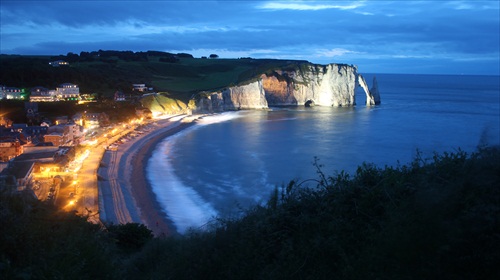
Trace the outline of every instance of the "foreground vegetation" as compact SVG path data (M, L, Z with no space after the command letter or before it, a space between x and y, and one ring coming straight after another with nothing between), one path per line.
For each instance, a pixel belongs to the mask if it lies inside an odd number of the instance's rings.
M498 148L484 148L470 155L461 151L436 155L431 159L417 158L407 166L381 168L363 163L352 176L343 172L326 175L318 163L318 179L301 182L293 181L275 191L266 205L255 206L238 219L219 219L206 229L194 231L181 237L152 238L149 230L142 225L132 224L108 227L105 231L69 213L57 212L49 206L30 198L27 194L14 194L6 191L7 186L1 187L0 224L3 232L0 238L0 274L10 278L39 279L310 279L500 279L500 152Z

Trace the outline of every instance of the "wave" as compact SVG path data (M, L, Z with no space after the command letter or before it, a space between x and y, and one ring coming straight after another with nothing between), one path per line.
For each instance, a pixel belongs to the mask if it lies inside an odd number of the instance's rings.
M243 117L244 113L241 111L236 111L234 112L225 112L201 117L196 120L196 123L200 125L207 125L228 121L233 120L237 118Z
M165 139L156 147L147 163L147 177L160 205L167 215L173 222L178 232L182 234L191 228L199 228L203 226L219 214L212 205L204 200L193 188L184 184L175 174L171 161L171 153L177 141L193 131L207 125L233 120L243 116L243 112L225 112L219 114L209 115L198 118L195 125L188 128ZM181 115L169 119L169 121L180 121L187 116Z
M175 144L177 138L190 131L187 129L181 133L171 136L159 144L148 161L147 166L147 176L159 203L176 227L177 231L182 234L191 228L198 228L203 226L213 218L217 216L217 211L208 203L201 198L197 192L190 187L183 184L181 180L176 176L170 162L169 154Z

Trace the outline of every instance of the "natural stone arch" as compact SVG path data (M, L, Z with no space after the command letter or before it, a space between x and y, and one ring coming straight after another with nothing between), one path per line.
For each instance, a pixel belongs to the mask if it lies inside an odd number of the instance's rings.
M378 90L378 86L375 76L373 80L373 85L371 89L369 89L367 84L366 81L362 75L358 74L357 81L359 86L363 89L366 94L366 105L368 106L379 105L380 103L380 95Z
M309 100L306 101L304 105L306 106L304 107L314 107L315 105L315 104L314 100L309 99Z

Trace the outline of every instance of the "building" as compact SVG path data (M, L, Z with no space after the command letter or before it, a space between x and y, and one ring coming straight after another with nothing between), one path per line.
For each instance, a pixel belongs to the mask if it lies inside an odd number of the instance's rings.
M0 161L5 162L6 162L22 154L23 152L23 147L20 142L16 139L17 140L6 140L0 141Z
M60 85L56 89L56 93L58 101L59 100L71 101L76 100L74 101L80 100L80 95L79 88L77 85L69 83L65 83Z
M72 142L72 132L68 126L62 125L56 125L48 128L47 132L48 133L44 135L44 142L52 142L54 146L60 146L67 145L71 140Z
M58 60L54 61L48 62L50 63L48 64L54 67L64 66L68 66L69 64L69 63L63 60Z
M148 89L145 84L133 84L132 86L132 90L142 92L147 91Z
M102 127L108 126L110 123L109 117L106 113L102 112L103 113L91 112L87 112L85 115L85 128Z
M67 125L56 125L48 128L47 132L48 133L44 135L44 142L52 142L54 146L58 146L71 145L73 141L73 130L71 126Z
M9 127L14 123L11 120L3 116L0 116L0 127Z
M13 87L4 87L3 86L2 91L3 98L10 99L24 99L24 90L19 88Z
M55 118L55 124L58 125L66 124L70 121L69 120L68 116L59 116Z
M27 144L27 140L23 133L21 131L17 131L13 126L9 127L0 127L0 142L19 141L21 145L23 145Z
M2 99L6 98L6 86L2 85L0 85L0 99Z
M32 185L33 179L33 171L35 163L33 162L19 162L11 161L8 165L0 174L1 177L13 176L15 179L18 191L22 191L26 189Z
M52 102L56 100L56 94L55 96L56 91L47 89L47 88L39 86L38 86L31 89L30 102Z
M84 140L84 134L82 130L82 127L77 124L61 124L49 127L48 126L47 132L44 136L44 142L51 142L55 146L69 146L78 144Z
M66 142L65 135L64 135L61 133L55 132L54 132L44 135L44 142L49 142L53 144L55 146L60 146L65 144Z
M48 128L48 126L27 126L22 132L27 140L31 142L34 145L44 141L44 135L47 134Z
M125 101L126 99L126 97L124 93L120 91L116 91L114 95L114 101Z

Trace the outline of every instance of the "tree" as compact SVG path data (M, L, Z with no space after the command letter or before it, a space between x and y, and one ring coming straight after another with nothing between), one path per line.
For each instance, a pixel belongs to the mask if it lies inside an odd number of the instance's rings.
M211 59L215 59L219 57L217 54L210 54L210 56L209 56Z
M108 227L108 230L115 239L118 246L127 251L135 251L141 248L149 241L153 238L152 231L142 224L136 223L129 223L121 225L112 225Z

